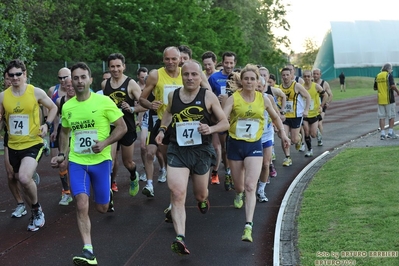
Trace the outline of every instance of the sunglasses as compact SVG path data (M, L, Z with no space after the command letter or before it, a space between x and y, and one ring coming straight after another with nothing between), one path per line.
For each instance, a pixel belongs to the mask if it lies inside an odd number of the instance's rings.
M11 79L12 78L15 76L19 77L24 73L22 72L18 72L16 73L8 73L8 75Z
M68 78L70 76L58 76L59 81L60 80L64 80Z

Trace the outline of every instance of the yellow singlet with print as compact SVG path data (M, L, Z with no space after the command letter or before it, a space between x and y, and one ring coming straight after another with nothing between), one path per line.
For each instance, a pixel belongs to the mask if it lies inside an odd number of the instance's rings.
M316 87L316 83L312 82L310 88L307 90L310 95L311 99L308 115L308 116L306 117L311 118L315 117L319 115L320 99L320 95L317 90Z
M291 85L287 88L283 88L283 84L280 84L280 88L286 96L286 112L285 117L288 118L293 118L302 117L303 110L302 101L303 100L299 99L300 94L296 93L295 90L296 82L292 81Z
M8 147L15 150L21 150L29 148L38 144L43 143L43 139L39 136L40 130L40 113L39 111L40 107L34 94L34 86L29 84L28 84L24 93L20 96L16 96L12 93L12 89L8 88L4 93L4 99L3 104L5 111L5 116L7 123L7 128L9 136Z
M254 142L260 139L263 133L264 125L265 121L264 116L264 109L265 111L264 101L262 93L256 91L254 101L250 103L246 102L241 96L240 91L235 91L232 96L234 100L232 111L230 115L230 123L229 136L237 140L243 140L249 142Z
M170 77L166 71L164 67L158 69L158 81L156 85L154 90L155 100L158 101L162 101L163 104L157 109L157 113L158 119L162 119L163 114L166 109L168 102L168 94L178 88L183 86L181 73L181 69L179 66L179 75L175 78Z

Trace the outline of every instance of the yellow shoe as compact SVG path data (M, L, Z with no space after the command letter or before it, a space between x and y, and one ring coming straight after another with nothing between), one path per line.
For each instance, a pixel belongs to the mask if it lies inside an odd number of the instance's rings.
M234 201L234 207L238 209L242 208L243 204L243 192L239 193L237 193L235 198Z
M252 233L252 226L248 225L246 225L244 229L244 231L242 237L242 241L251 242L253 242Z

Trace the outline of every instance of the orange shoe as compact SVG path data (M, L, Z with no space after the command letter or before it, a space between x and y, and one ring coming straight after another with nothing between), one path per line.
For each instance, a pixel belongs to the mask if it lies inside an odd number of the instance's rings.
M111 190L114 192L118 192L117 182L116 184L116 182L112 182L111 186Z
M217 172L216 174L212 173L211 178L211 184L220 184L219 178Z

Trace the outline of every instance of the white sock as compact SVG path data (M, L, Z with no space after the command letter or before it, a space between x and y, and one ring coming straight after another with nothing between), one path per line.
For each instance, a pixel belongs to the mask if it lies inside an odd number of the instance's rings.
M266 183L261 181L259 183L258 191L259 195L261 191L263 193L265 189L266 185Z

